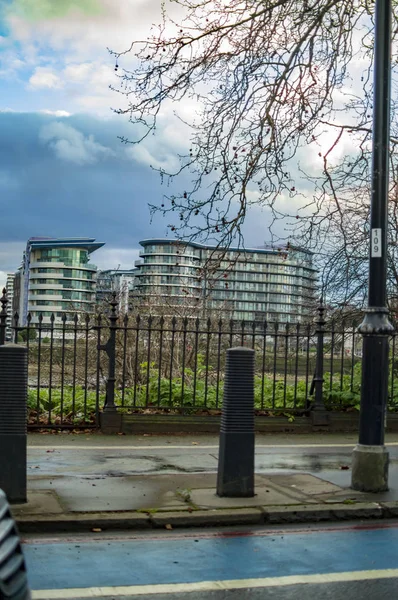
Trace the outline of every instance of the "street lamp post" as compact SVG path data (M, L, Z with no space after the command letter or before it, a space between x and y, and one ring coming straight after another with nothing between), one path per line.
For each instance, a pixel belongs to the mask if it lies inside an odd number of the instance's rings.
M389 344L388 337L393 331L393 327L389 320L386 298L387 264L387 235L389 168L390 93L391 81L391 0L376 0L375 13L374 91L373 110L372 188L371 201L368 305L359 331L363 334L362 378L359 435L359 442L353 453L352 470L352 487L356 490L375 492L388 490L388 453L384 445L385 418L388 392L388 360Z

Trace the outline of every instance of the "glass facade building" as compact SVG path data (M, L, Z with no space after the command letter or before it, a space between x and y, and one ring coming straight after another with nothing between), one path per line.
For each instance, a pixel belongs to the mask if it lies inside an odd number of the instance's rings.
M31 238L27 243L22 266L20 271L21 275L19 309L22 325L26 324L27 317L30 312L32 324L37 322L40 314L43 318L43 322L48 322L52 314L59 322L64 312L70 316L77 312L92 312L95 304L96 280L97 267L90 263L90 256L93 251L103 246L92 238Z
M14 284L15 274L8 272L6 282L6 291L8 302L6 306L6 332L5 332L7 340L11 340L12 336L13 314L14 288Z
M316 272L312 263L312 253L302 248L288 247L275 249L265 247L248 249L232 248L225 250L196 243L154 239L141 241L143 249L140 253L140 260L136 262L137 271L134 292L141 303L150 306L155 314L157 307L167 307L171 315L173 307L177 310L183 306L194 311L201 317L218 311L223 317L237 320L248 320L275 321L296 323L305 320L312 308L316 289Z
M112 294L116 292L116 298L119 304L119 311L124 313L128 312L130 303L130 296L134 287L136 269L110 269L106 270L98 271L97 280L96 298L98 309L103 310L107 308L107 304L112 300Z

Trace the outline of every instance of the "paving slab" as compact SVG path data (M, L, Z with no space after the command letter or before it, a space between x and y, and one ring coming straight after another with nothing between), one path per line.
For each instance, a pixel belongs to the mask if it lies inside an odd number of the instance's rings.
M351 476L347 460L349 449L324 447L295 449L264 446L256 457L255 497L251 498L219 498L216 494L217 447L199 448L201 438L197 436L179 440L174 437L159 444L159 438L153 436L147 448L142 440L131 439L128 446L119 447L120 437L115 436L115 446L65 447L38 446L29 448L28 492L29 503L14 506L13 511L23 531L72 531L96 529L121 529L170 526L175 527L296 522L310 522L333 520L398 517L398 502L389 502L397 499L398 465L391 464L391 491L383 494L370 495L348 489Z
M195 445L195 454L191 454L182 448L165 451L161 449L154 450L142 448L138 449L130 448L121 449L105 448L98 449L90 445L87 449L81 448L77 451L66 448L54 448L28 447L28 474L45 474L76 476L107 476L143 474L151 474L167 472L188 473L217 471L217 457L207 449L202 449Z
M41 490L51 490L56 496L66 512L115 511L128 511L154 508L163 510L180 509L189 504L196 508L233 508L245 506L310 504L322 502L326 503L342 501L352 496L352 491L344 489L311 475L297 474L265 477L256 475L255 484L255 496L251 498L221 498L216 495L216 473L192 474L175 473L166 475L138 475L116 476L92 475L85 477L46 477L42 475L29 477L29 489L37 492ZM328 494L323 494L321 499L315 492L329 490Z
M12 511L15 516L49 514L61 514L65 512L65 508L61 504L59 498L55 492L51 490L28 490L27 501L26 503L11 504Z
M361 492L355 491L351 489L345 488L347 489L341 489L338 491L331 494L320 494L313 497L319 502L332 503L347 502L351 501L356 502L368 502L374 500L374 496L372 494L368 494Z
M237 498L219 497L216 493L215 489L194 489L191 493L191 501L196 507L203 508L232 508L241 507L280 504L294 505L295 504L301 504L308 501L307 497L302 494L291 494L288 488L285 494L283 490L276 490L270 484L265 481L263 485L257 485L255 489L255 496L250 498ZM309 499L310 502L315 502L315 500Z
M298 491L310 496L323 494L324 495L331 494L337 492L341 492L341 487L316 476L304 473L287 475L281 474L271 476L268 478L270 482L284 488L292 489L292 491Z
M36 478L31 477L28 481L29 488L37 490L44 489L49 490L53 489L60 499L67 512L109 511L134 510L149 508L177 508L184 502L175 495L176 491L188 487L207 488L215 490L216 484L216 474L212 473L204 474L183 474L132 476L105 476L81 478L76 477Z

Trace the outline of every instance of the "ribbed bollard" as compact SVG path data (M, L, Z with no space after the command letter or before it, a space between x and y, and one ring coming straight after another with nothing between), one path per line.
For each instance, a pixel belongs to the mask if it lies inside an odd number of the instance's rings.
M254 462L255 446L254 423L254 350L243 347L227 349L224 396L220 431L217 491L217 496L238 497L254 497Z
M9 503L26 502L27 496L27 461L26 454L27 438L26 433L28 374L27 347L11 344L0 346L0 488L6 493Z

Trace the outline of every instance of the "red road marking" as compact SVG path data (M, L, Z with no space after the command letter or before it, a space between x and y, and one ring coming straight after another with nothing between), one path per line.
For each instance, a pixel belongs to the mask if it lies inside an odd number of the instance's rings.
M95 533L89 536L80 537L77 533L76 537L52 538L30 538L26 539L22 538L22 544L29 545L71 543L92 543L108 541L117 541L122 542L135 540L148 541L157 541L161 540L174 541L184 538L201 539L221 539L239 537L272 537L279 536L321 533L344 531L345 532L354 532L360 530L367 530L390 529L398 528L398 522L392 523L378 523L368 524L348 525L329 527L314 527L303 529L284 529L260 531L242 531L208 532L204 533L200 532L193 533L185 532L180 534L148 535L114 536L116 535L107 536L105 531L101 532L106 535L100 537Z

